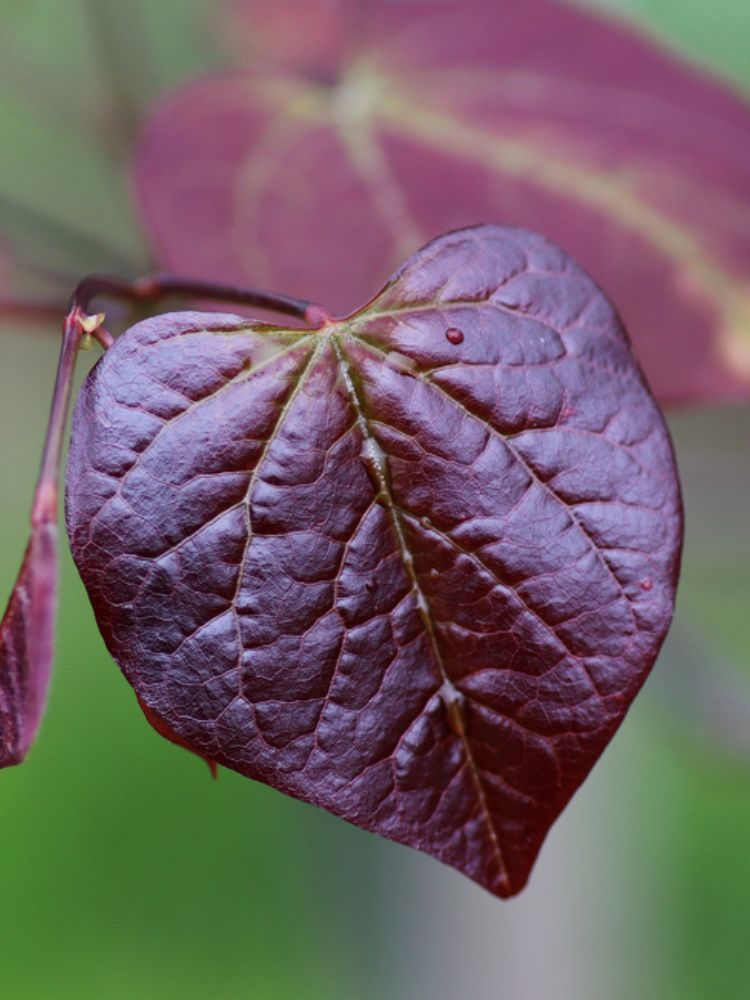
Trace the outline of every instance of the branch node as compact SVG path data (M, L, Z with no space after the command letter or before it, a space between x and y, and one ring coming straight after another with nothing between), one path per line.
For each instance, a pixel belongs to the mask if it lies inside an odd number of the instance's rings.
M83 332L88 335L93 334L103 323L106 317L104 312L98 312L100 313L86 315L82 315L79 320L80 326Z

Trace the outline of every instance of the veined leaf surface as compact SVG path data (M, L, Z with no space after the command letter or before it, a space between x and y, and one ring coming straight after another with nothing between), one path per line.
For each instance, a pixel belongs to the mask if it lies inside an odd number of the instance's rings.
M615 313L593 282L558 248L530 232L482 226L447 234L414 255L364 309L313 330L290 330L216 314L176 313L139 323L117 340L90 374L78 398L69 463L67 517L72 549L109 648L143 702L177 737L203 756L452 864L501 897L523 887L546 832L611 738L655 659L672 613L682 529L679 493L668 435Z

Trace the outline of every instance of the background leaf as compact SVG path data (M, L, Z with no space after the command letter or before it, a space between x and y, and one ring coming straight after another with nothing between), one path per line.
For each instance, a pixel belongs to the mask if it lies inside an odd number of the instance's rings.
M298 0L294 32L279 31L278 16L265 0L248 0L240 9L256 35L247 72L195 82L166 102L152 119L136 164L136 183L144 220L165 264L188 273L285 288L343 311L350 308L407 253L442 230L483 220L536 227L567 248L607 290L623 314L651 383L662 401L744 396L750 384L750 209L750 115L744 100L635 33L568 6L544 0L369 3L354 5ZM293 42L308 31L311 51Z

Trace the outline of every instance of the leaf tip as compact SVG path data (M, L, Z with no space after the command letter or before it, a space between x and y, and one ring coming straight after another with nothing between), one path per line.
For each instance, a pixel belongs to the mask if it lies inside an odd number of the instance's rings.
M214 780L218 779L218 762L206 756L194 746L180 737L166 722L163 718L145 703L136 692L137 700L149 724L164 738L170 742L185 749L205 761Z

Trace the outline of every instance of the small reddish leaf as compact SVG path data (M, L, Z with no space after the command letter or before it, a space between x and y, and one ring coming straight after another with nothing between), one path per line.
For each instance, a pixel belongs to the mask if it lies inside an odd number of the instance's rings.
M90 374L78 399L69 464L67 518L72 548L106 642L143 703L199 754L448 862L502 897L523 887L546 832L610 739L654 661L671 617L681 538L680 500L668 435L611 306L589 278L561 251L533 233L486 226L448 234L418 252L363 310L314 331L288 330L213 314L177 313L139 323L120 338Z
M251 70L194 82L160 106L151 123L136 162L136 183L145 221L166 266L198 276L283 288L343 311L353 308L406 254L442 231L483 219L541 229L575 255L618 303L655 393L664 401L746 396L750 385L750 116L743 99L634 32L576 8L543 0L372 0L356 4L324 0L300 0L282 5L265 0L233 4L245 16L233 23L235 38L247 39L237 24L252 25Z
M57 565L56 524L43 522L33 529L18 578L0 626L0 768L22 763L36 736L45 706L53 654L56 601Z
M59 469L76 359L87 318L78 308L73 308L65 318L56 378L39 475L32 505L31 533L20 572L0 626L0 767L18 764L24 759L36 735L45 706L54 650L56 604L57 600L57 514Z

